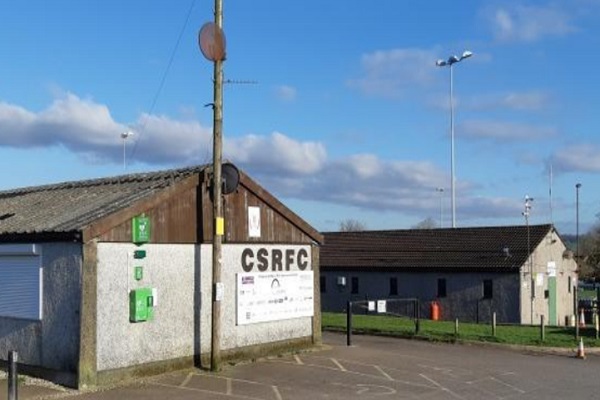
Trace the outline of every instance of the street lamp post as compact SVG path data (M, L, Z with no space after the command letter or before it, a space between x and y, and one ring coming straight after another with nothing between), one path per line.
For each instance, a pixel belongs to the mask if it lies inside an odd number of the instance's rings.
M451 201L452 223L452 228L456 228L456 206L455 179L456 181L455 172L455 156L454 117L453 85L453 65L467 58L471 57L473 53L469 51L464 51L460 57L454 55L448 58L448 60L437 60L436 65L439 67L443 67L448 66L450 71L450 119L451 141Z
M579 249L579 191L581 187L581 183L578 183L575 185L576 189L576 258L578 266L579 264L579 256L580 258Z
M579 271L579 191L581 187L581 183L578 183L575 185L576 189L576 254L575 259L576 261L577 271ZM574 288L574 311L576 318L576 340L579 336L579 325L580 323L579 319L578 306L579 308L578 300L579 302L577 289L578 289L579 276L577 276L577 284Z
M135 133L131 131L126 131L120 134L123 141L123 169L126 170L126 140Z
M440 187L437 187L436 190L440 195L440 228L443 228L443 196L444 188Z
M529 265L530 285L530 324L533 325L533 318L534 310L533 312L534 300L534 288L535 282L533 274L533 262L531 254L530 243L530 234L529 221L530 211L532 206L531 203L534 199L526 195L525 198L525 208L522 214L525 218L527 230L527 249Z

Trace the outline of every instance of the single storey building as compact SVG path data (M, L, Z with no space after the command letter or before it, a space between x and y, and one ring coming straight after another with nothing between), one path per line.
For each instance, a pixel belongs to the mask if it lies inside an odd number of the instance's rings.
M441 319L467 321L489 321L492 312L496 312L498 323L538 324L544 314L546 322L552 325L563 325L567 317L573 315L577 272L576 262L552 225L519 226L344 232L324 232L325 243L321 249L321 277L320 283L322 310L339 312L345 310L348 301L387 299L418 298L421 305L421 316L430 317L430 302L438 301Z
M18 351L22 370L71 386L100 385L130 377L199 365L207 365L211 352L213 206L211 198L211 166L193 167L0 191L0 363L6 363L8 351ZM318 283L320 234L244 173L229 165L240 183L224 199L224 231L222 251L221 283L215 292L221 303L220 353L223 360L246 358L312 345L320 341L320 309Z

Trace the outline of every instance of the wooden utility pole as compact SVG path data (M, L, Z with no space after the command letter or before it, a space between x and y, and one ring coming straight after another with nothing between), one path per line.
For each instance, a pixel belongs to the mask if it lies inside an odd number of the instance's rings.
M213 130L213 179L212 183L214 226L213 236L212 275L213 286L211 350L211 371L219 371L221 362L220 350L221 334L221 303L224 292L223 284L221 280L222 239L224 232L221 167L222 163L222 135L223 113L223 59L220 58L214 61L214 104L213 109L214 113ZM215 0L215 25L222 30L222 0Z

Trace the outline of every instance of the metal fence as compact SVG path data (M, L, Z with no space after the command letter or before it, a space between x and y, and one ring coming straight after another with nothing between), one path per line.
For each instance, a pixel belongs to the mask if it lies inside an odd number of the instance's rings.
M347 330L347 345L350 346L352 339L352 325L353 315L382 315L409 319L414 321L415 330L415 334L419 333L420 325L420 301L416 298L403 298L401 299L396 298L392 299L365 300L357 301L348 301L346 310L347 318L346 328Z

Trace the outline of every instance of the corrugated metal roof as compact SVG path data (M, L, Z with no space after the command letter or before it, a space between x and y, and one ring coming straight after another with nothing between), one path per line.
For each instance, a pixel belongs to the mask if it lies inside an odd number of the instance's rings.
M204 170L208 166L196 166L186 168L166 170L157 172L139 173L99 179L78 181L0 191L0 235L18 234L61 233L79 231L95 220L127 207L139 200L170 186L179 181Z
M528 231L531 252L554 227L550 225L533 225L528 228L523 226L483 227L412 230L365 231L355 232L327 232L323 234L325 239L320 251L320 265L323 270L343 269L347 268L360 269L378 268L393 269L410 269L495 270L518 269L524 264L528 256Z

